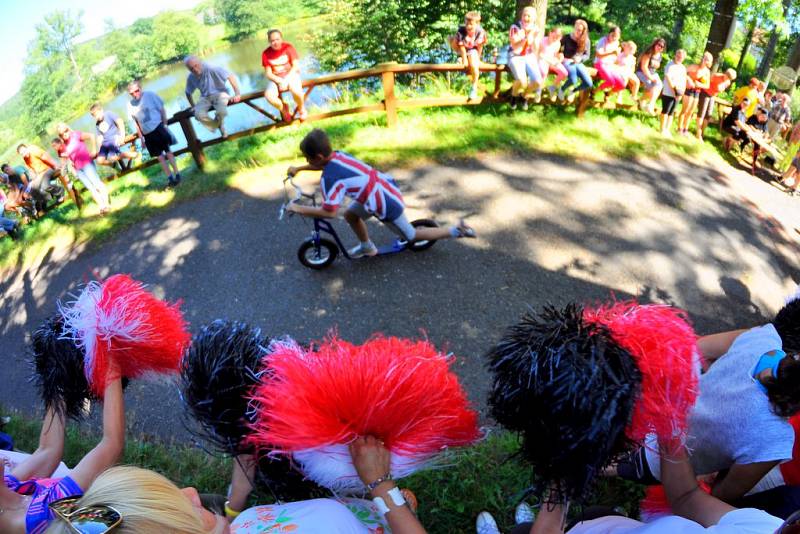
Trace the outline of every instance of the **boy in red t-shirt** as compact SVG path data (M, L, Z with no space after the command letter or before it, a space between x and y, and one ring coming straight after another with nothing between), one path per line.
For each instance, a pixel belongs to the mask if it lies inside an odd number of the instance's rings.
M280 111L284 122L291 122L293 115L290 111L288 104L284 102L280 96L282 92L288 91L292 94L296 104L295 115L302 121L308 116L304 103L304 98L299 70L299 57L295 48L290 44L283 41L281 30L271 29L268 33L269 47L262 52L262 62L268 82L264 95L267 100Z

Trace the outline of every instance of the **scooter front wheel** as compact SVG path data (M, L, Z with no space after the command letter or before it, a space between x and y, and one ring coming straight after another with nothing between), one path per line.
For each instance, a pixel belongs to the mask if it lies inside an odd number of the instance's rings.
M331 265L336 258L339 252L339 248L333 241L323 238L316 241L309 237L299 248L297 254L299 262L310 269L321 270Z
M415 252L426 250L432 247L436 242L436 240L423 240L421 241L415 241L409 245L409 249ZM419 219L411 222L411 225L415 228L436 228L439 226L434 220L428 219Z

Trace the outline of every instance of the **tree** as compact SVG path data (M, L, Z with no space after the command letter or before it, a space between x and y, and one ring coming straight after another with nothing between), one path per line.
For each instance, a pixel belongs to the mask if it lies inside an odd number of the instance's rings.
M776 27L781 27L785 22L785 11L784 6L781 0L744 0L740 3L736 14L741 19L748 31L736 71L740 71L750 48L756 28L766 24L770 24Z
M547 16L548 0L516 0L516 14L518 19L523 9L528 6L533 6L536 10L537 15L536 18L536 26L544 31L546 26Z
M257 0L215 0L214 6L217 13L223 20L230 36L236 38L251 34L261 29L263 29L267 21L266 17L270 13L265 8L264 2Z
M74 55L73 41L83 32L83 25L81 21L83 10L74 13L70 10L58 10L44 16L44 22L36 25L37 34L36 45L45 55L56 55L60 53L66 54L72 64L73 70L78 80L82 81L79 68Z
M735 28L735 15L738 3L738 0L717 0L714 9L712 23L710 27L705 49L706 51L711 53L715 59L715 65L719 64L719 57L722 51L730 46L730 42L732 38L732 32Z
M780 36L783 32L784 28L778 24L774 24L770 34L770 38L761 63L758 70L758 77L762 78L766 77L772 63ZM789 10L791 4L791 0L783 0L783 16L786 20Z

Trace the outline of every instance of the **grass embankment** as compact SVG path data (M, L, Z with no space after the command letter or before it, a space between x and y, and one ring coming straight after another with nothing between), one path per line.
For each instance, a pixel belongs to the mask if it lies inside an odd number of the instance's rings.
M592 159L677 156L682 157L703 157L715 155L718 142L716 129L707 129L711 142L701 143L689 138L664 139L657 132L657 119L636 112L591 110L581 119L576 118L573 108L535 106L530 112L512 112L507 105L488 105L479 107L425 109L401 113L398 128L387 130L383 113L376 113L338 118L311 125L298 125L218 145L207 151L208 166L205 174L196 170L189 156L181 157L184 181L175 191L164 191L165 179L157 165L109 183L113 212L102 218L86 193L87 205L81 214L70 201L50 212L46 217L25 227L23 240L16 243L8 239L0 239L0 271L15 266L24 267L35 263L49 251L86 242L96 244L168 207L173 203L235 187L247 191L265 180L278 179L288 164L302 161L297 147L304 134L312 127L319 126L329 132L335 145L383 168L421 164L431 160L441 162L492 153L545 153L580 159Z
M413 490L420 501L419 513L420 519L431 534L462 534L474 531L474 519L481 510L488 510L495 516L503 532L508 532L513 525L513 508L531 483L531 470L516 454L518 445L515 437L506 432L492 433L486 440L474 447L450 453L442 467L417 474L402 481L402 486ZM198 448L184 445L166 445L152 441L128 438L122 463L144 467L160 472L182 487L192 486L203 492L225 494L230 478L230 460L212 457ZM636 513L641 491L635 486L618 480L611 482L602 481L595 503L623 507L631 514ZM37 446L40 423L15 415L5 430L15 438L17 449L31 451ZM64 460L68 466L74 466L97 442L98 436L88 431L69 428ZM252 504L269 502L267 495L257 495L252 500Z

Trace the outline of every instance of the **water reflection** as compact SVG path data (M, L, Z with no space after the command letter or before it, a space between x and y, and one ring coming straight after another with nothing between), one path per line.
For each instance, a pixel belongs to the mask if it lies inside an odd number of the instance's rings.
M203 58L208 63L226 68L237 75L242 93L264 90L266 80L261 62L261 53L267 44L265 39L250 39L234 43L228 48ZM185 83L188 72L182 61L167 66L151 78L143 80L144 89L156 92L164 101L168 117L189 106L185 95ZM229 113L226 122L226 129L230 133L251 128L272 122L267 117L246 105L238 104L229 108ZM287 31L287 41L295 45L301 58L301 73L304 79L315 76L319 69L318 63L300 43ZM123 91L111 100L103 103L105 109L110 110L124 118L129 132L136 131L127 116L127 103L129 99L127 92ZM311 106L323 104L335 97L335 90L328 86L316 87L309 95L308 102ZM74 129L95 133L95 122L86 110L85 114L70 123ZM176 150L187 145L180 126L176 124L169 128L178 140L178 145L172 147ZM207 140L218 136L194 121L195 130L200 140ZM269 112L275 111L263 97L253 102ZM195 101L199 94L195 93Z

